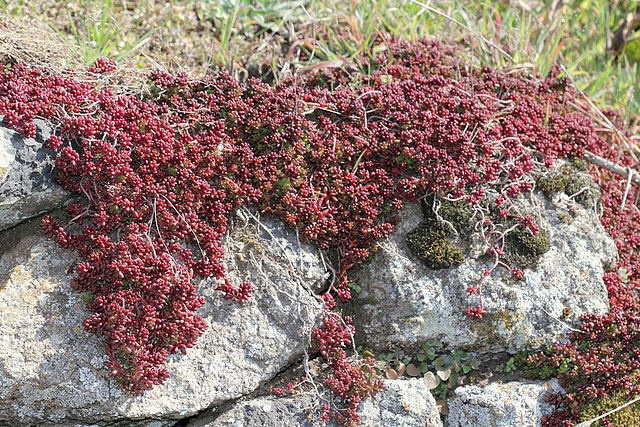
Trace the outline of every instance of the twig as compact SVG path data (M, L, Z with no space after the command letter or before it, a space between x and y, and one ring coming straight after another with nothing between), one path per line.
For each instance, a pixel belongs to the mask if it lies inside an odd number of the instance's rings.
M570 331L574 332L587 333L583 331L582 330L573 328L558 318L554 316L541 306L534 301L533 302L534 306L535 305L543 311L550 317L557 322L561 324L570 330Z
M625 204L627 199L631 184L631 180L633 175L632 171L630 167L627 167L627 174L628 174L627 178L627 182L620 209L620 211L624 211Z
M596 165L608 170L616 174L626 178L631 177L631 182L640 185L640 175L635 171L630 168L624 168L614 163L599 156L588 151L585 151L584 155L584 159L589 162Z
M590 420L577 424L576 427L587 427L591 426L592 423L608 416L626 407L639 401L640 401L640 397L636 397L636 398L628 402L623 405L616 408L608 412Z
M451 222L448 221L438 214L441 206L441 202L437 199L435 193L434 195L433 204L432 206L432 210L437 220L444 223L448 225L456 236L460 235Z

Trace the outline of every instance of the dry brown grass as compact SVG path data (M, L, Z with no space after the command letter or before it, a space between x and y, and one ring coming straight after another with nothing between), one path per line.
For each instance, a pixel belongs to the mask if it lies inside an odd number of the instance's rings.
M30 0L27 5L18 5L16 1L7 1L3 11L0 5L0 19L8 24L1 31L0 62L27 62L32 65L59 71L70 67L79 68L89 65L87 43L80 43L74 29L80 34L80 39L91 40L90 30L104 22L106 9L109 27L116 30L113 40L108 41L115 46L107 56L114 59L143 39L144 43L118 62L121 67L145 73L152 70L159 69L173 73L184 72L196 78L218 71L226 71L241 80L251 76L263 76L269 73L272 65L285 54L290 41L286 30L276 33L265 31L254 25L244 25L241 17L231 31L232 44L225 50L222 45L221 38L225 23L223 19L211 15L211 6L199 1L175 0L164 2L149 0L136 1L112 0L112 5L104 9L101 2L92 0L62 1Z
M48 28L40 21L26 17L21 19L4 15L0 17L0 62L6 64L27 63L33 66L50 70L54 72L61 72L70 67L78 65L79 61L57 35Z

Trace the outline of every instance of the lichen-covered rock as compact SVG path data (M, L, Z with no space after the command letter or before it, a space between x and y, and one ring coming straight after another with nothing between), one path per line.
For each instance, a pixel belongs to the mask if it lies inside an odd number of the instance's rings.
M451 347L480 352L514 352L541 348L563 339L570 325L577 325L579 316L585 313L603 313L609 310L607 291L602 279L605 270L613 265L616 254L615 242L605 233L594 207L589 209L571 200L564 192L548 197L538 192L519 199L522 210L533 213L548 238L549 249L537 259L532 267L524 268L524 280L514 280L506 268L499 267L485 280L482 289L484 307L487 313L482 319L469 318L464 309L478 305L478 296L467 293L467 287L479 285L484 268L489 268L493 260L484 255L484 248L477 243L476 235L467 236L470 243L464 249L464 262L459 266L434 271L409 250L405 239L423 220L422 208L415 204L407 205L401 213L401 220L396 233L383 242L374 260L354 275L362 291L354 298L353 309L358 342L380 351L397 348L418 350L428 339L436 339Z
M210 413L190 421L187 427L310 427L316 426L318 421L313 415L317 406L317 398L310 393L306 392L292 397L263 396L236 403L228 409L224 410L217 416Z
M442 424L436 402L422 380L414 379L401 379L399 380L385 380L385 390L374 399L366 399L361 405L358 411L361 416L361 427L371 427L403 426L408 427L441 427ZM260 397L235 404L208 424L194 419L188 427L310 427L318 425L317 413L318 399L308 391L291 397Z
M81 322L88 316L82 297L71 290L69 269L75 261L73 253L61 249L43 236L34 235L26 237L12 250L0 258L0 420L16 425L90 424L98 422L129 426L140 420L145 426L154 421L177 420L251 392L301 355L308 344L311 329L321 320L322 308L308 287L324 278L321 259L315 249L297 243L295 234L288 233L275 221L262 221L272 231L268 234L251 219L235 227L225 240L225 262L231 282L250 280L254 286L253 297L243 304L223 299L221 293L213 290L218 285L204 280L197 288L207 301L199 313L209 323L209 328L187 355L172 355L166 365L172 375L165 384L137 397L126 395L117 388L103 365L106 358L101 338L84 330Z
M368 399L363 402L359 410L363 426L380 427L388 426L425 427L438 427L442 426L440 415L435 399L430 392L422 379L400 379L396 380L385 380L385 391L375 399Z
M28 138L24 139L16 132L0 124L0 231L23 221L61 206L69 197L69 193L65 191L55 183L52 173L54 164L53 158L44 144L51 135L51 128L40 120L35 120L38 131L35 139Z
M446 419L445 427L453 427L484 426L499 427L539 427L542 416L550 414L553 408L545 402L546 394L560 392L561 388L555 379L548 382L526 382L494 383L487 386L466 386L457 388L454 392L454 396L448 400L449 413Z

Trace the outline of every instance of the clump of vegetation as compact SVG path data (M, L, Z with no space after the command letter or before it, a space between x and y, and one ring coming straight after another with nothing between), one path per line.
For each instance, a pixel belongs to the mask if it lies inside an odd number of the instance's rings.
M612 395L608 395L602 398L586 404L581 411L581 415L578 421L583 422L597 418L602 415L623 406L629 400L626 392L620 391ZM622 427L634 427L640 425L640 402L636 402L617 411L608 416L606 420L599 420L590 425L593 427L605 427L609 426Z
M505 259L507 263L523 268L530 268L535 266L542 255L544 255L550 248L550 241L545 229L540 229L538 233L534 235L522 228L517 228L507 235L508 246L507 246Z
M406 354L402 351L378 355L379 360L375 365L383 371L388 379L396 379L405 375L409 377L422 377L425 384L438 400L437 405L441 413L446 414L447 408L445 400L452 390L463 384L468 373L479 368L480 362L477 358L475 353L468 353L460 349L456 349L448 353L443 352L443 344L439 340L431 339L422 345L422 351L411 354Z
M573 164L577 163L573 161L571 165L564 165L556 170L543 175L537 178L536 183L537 188L544 192L549 198L554 193L563 192L571 198L585 207L590 209L593 208L600 199L600 192L597 186L589 176L577 173L579 169Z
M455 246L452 242L447 239L447 234L443 226L439 225L435 226L430 224L422 224L406 236L407 244L411 251L427 265L430 269L442 269L460 265L464 259L461 250Z
M460 265L464 259L461 249L448 239L454 234L470 233L473 210L466 201L452 202L448 200L439 200L434 194L423 201L424 222L407 235L406 240L409 249L431 269L443 269Z
M633 292L616 273L608 273L603 277L610 296L611 312L602 315L588 314L582 316L580 329L570 333L570 341L554 345L546 351L530 355L527 360L528 375L533 378L545 378L557 377L565 392L551 395L548 400L557 408L553 414L542 419L542 426L555 427L566 426L568 421L574 423L594 414L595 408L599 409L614 402L622 403L640 394L640 387L635 379L640 365L638 356L637 343L640 338L640 319L637 314L639 301ZM602 420L603 426L613 425L606 418Z
M440 228L449 235L455 234L458 235L466 235L472 232L474 223L472 219L474 212L472 207L465 200L457 201L452 201L445 199L440 199L434 195L424 198L422 205L423 216L426 224L434 228Z
M321 298L326 304L325 322L314 331L314 349L330 361L335 373L325 385L346 404L347 412L331 407L322 408L346 423L357 422L356 409L361 399L381 389L370 361L346 358L352 332L333 298L346 302L350 297L348 272L374 255L377 242L392 233L402 204L435 194L444 202L438 214L452 223L460 223L447 213L446 199L457 200L460 207L478 208L490 187L507 206L497 213L515 220L512 244L534 257L545 252L545 236L528 216L512 214L510 200L531 189L530 174L539 158L549 167L556 158L580 158L586 149L628 167L633 163L629 150L614 148L597 133L592 120L571 106L585 107L563 70L550 64L559 51L555 45L540 68L542 75L463 65L455 48L425 39L411 43L375 34L375 17L356 17L337 34L325 29L318 40L310 40L308 30L290 45L289 55L304 63L315 54L326 62L274 87L252 80L242 84L224 74L199 79L156 72L148 82L153 90L141 96L117 96L93 77L113 72L115 64L100 60L88 74L68 78L18 65L5 68L0 79L0 111L4 122L29 135L34 133L33 118L45 118L59 126L48 145L57 152L60 183L86 200L68 207L70 220L65 224L46 217L42 228L62 246L76 250L82 259L72 286L88 295L87 305L93 315L84 326L104 337L112 375L124 389L137 394L165 381L169 373L162 367L168 355L192 347L207 326L196 313L203 302L190 281L196 277L215 277L225 297L240 302L251 296L251 285L226 282L219 260L227 216L241 203L249 203L299 229L301 238L340 253L336 286ZM597 178L603 189L604 224L619 246L621 266L628 270L627 287L606 276L613 313L582 318L584 335L572 335L572 341L531 358L532 372L558 376L569 394L554 398L559 410L544 422L550 426L576 419L587 402L624 389L639 392L629 378L639 365L637 351L626 347L638 329L630 288L640 283L640 258L637 247L639 216L636 204L621 201L637 199L635 188L625 191L624 181L604 171ZM165 30L181 45L183 30L214 26L222 46L228 48L247 7L236 0L185 10L189 19L167 20ZM463 257L447 241L448 227L432 233L429 239L415 242L444 266ZM113 33L104 33L105 46L89 26L74 35L111 55L133 52L136 45ZM498 262L505 254L504 226L488 217L482 224L493 238L486 252ZM509 10L501 6L481 21L496 34L497 45L503 43ZM331 40L351 34L355 43L342 43L346 55L331 55ZM228 50L215 59L223 65L235 63ZM267 17L256 25L275 29ZM607 76L588 86L596 92ZM470 315L482 317L482 303ZM127 7L115 6L115 12L129 14ZM94 59L94 53L83 49L81 55ZM521 279L522 271L514 268L511 275ZM480 55L499 57L480 48Z

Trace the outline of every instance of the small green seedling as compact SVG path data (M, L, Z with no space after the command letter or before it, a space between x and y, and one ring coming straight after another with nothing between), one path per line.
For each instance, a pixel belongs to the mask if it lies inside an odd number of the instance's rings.
M497 372L503 372L508 373L516 370L517 366L515 357L511 357L506 363L499 365L496 369Z
M458 348L449 355L442 355L443 344L436 339L431 339L422 345L423 351L412 357L408 357L401 351L379 355L377 367L382 370L388 379L396 379L404 375L411 377L421 377L434 396L445 400L448 391L461 384L468 373L480 366L475 354L469 354Z

